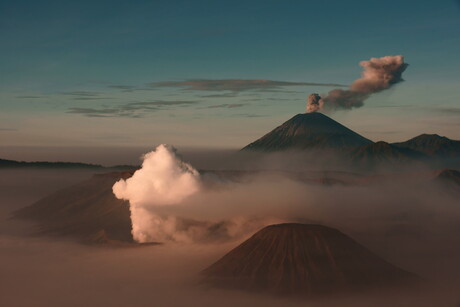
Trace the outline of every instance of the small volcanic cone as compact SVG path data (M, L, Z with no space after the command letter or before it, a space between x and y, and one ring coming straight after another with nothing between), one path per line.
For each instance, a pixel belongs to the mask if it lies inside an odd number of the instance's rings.
M398 283L417 279L415 275L398 268L380 258L352 239L335 229L319 225L286 223L268 226L259 231L202 272L205 283L219 287L265 292L284 295L312 295L324 293L330 293Z

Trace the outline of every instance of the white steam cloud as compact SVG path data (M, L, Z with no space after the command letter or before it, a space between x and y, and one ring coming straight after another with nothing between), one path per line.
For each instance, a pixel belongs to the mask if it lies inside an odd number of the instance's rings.
M199 173L190 165L180 160L177 156L174 148L166 145L160 145L155 150L144 155L141 169L136 171L131 178L126 179L122 179L115 183L113 187L113 192L117 198L121 199L128 200L130 204L132 227L132 232L134 240L142 243L168 239L176 230L178 222L176 218L172 217L163 217L154 213L156 207L161 206L178 204L184 199L197 192L200 188L200 184Z
M142 167L134 173L132 177L125 180L121 179L112 186L113 193L117 198L129 201L131 217L133 239L139 243L172 241L185 243L192 242L203 242L222 241L234 239L265 226L269 223L279 222L282 220L259 217L234 215L222 217L221 213L211 218L205 215L212 208L217 208L222 199L220 195L229 195L220 191L206 191L205 184L199 173L189 164L184 162L178 157L174 148L167 145L160 145L155 150L144 155ZM219 179L211 176L208 183L220 183ZM198 217L195 213L190 218L190 212L199 212Z
M360 107L364 105L364 101L371 95L389 88L394 84L403 81L402 74L408 66L404 61L403 55L387 56L379 58L372 58L367 61L361 61L360 65L363 69L362 76L351 84L348 90L336 89L332 90L321 98L318 94L313 94L308 97L307 104L307 113L320 111L321 110L351 109Z

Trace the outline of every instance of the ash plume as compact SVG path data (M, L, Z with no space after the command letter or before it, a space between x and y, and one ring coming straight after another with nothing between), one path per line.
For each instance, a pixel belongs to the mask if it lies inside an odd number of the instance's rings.
M307 113L316 112L320 109L322 108L322 102L321 97L320 95L316 93L313 93L309 95L307 99L307 104L306 111Z
M318 94L312 94L308 97L307 104L307 113L323 110L327 111L340 109L349 110L354 108L358 108L364 105L364 101L373 94L389 88L393 85L403 81L402 74L408 66L404 61L403 55L387 56L379 58L372 58L367 61L361 61L360 65L363 69L362 76L353 82L347 90L339 89L332 90L321 98Z

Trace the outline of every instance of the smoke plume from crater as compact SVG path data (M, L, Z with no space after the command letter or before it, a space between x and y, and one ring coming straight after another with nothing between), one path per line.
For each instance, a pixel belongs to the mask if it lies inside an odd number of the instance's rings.
M144 155L142 167L134 173L132 177L125 180L121 179L113 185L112 189L114 194L117 198L129 201L131 218L133 239L138 243L171 241L182 243L224 241L234 239L272 223L280 222L285 220L264 217L246 216L238 214L232 214L225 216L218 215L213 217L205 216L207 211L214 211L226 196L233 192L211 191L206 189L206 180L189 164L181 160L173 147L166 145L159 145L155 150ZM220 182L218 178L212 176L207 180L214 184ZM213 206L214 210L210 210Z
M321 97L320 95L316 93L313 93L309 95L307 99L307 103L306 112L308 113L315 112L322 108L322 102Z
M403 55L387 56L379 58L372 58L367 61L361 61L360 65L363 69L362 76L353 82L347 90L339 89L332 90L327 94L321 97L317 94L312 94L308 97L307 104L307 113L323 110L330 111L332 110L343 109L347 110L360 107L364 105L364 101L371 95L389 88L393 85L403 81L402 74L408 66L404 61Z
M153 212L157 206L173 205L179 203L184 199L190 196L198 191L200 187L199 173L190 165L180 160L177 156L174 148L166 145L160 145L155 150L144 155L143 160L142 168L134 173L132 177L125 180L121 179L113 185L113 192L117 198L129 201L131 215L133 239L138 242L148 242L167 239L169 233L171 233L176 226L177 222L174 217L163 217Z

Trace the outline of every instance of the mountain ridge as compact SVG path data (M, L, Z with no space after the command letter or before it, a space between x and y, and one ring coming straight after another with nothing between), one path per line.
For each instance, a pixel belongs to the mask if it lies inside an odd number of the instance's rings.
M414 150L422 153L432 157L459 157L460 153L460 141L450 139L444 136L441 136L437 134L422 134L403 142L396 142L391 144L401 148L406 148Z
M402 147L398 147L392 144L383 141L379 141L372 144L362 146L354 148L348 153L349 157L353 163L357 163L363 166L371 167L376 164L387 163L391 164L396 163L402 163L422 161L428 157L424 154L409 148Z
M46 169L88 169L103 170L110 169L117 170L134 169L139 167L137 166L125 165L105 166L98 164L87 163L77 162L66 162L58 161L54 162L50 161L33 161L29 162L25 161L20 161L5 159L0 159L0 169L21 168Z
M418 166L422 164L435 168L453 168L460 167L460 141L453 140L436 134L423 134L403 142L388 143L383 141L374 142L362 136L320 112L297 114L282 124L255 141L242 148L241 151L248 151L264 153L290 151L304 152L311 151L314 156L307 159L320 163L323 157L331 166L335 161L352 168L358 167L370 170L377 168L382 169L403 166Z

